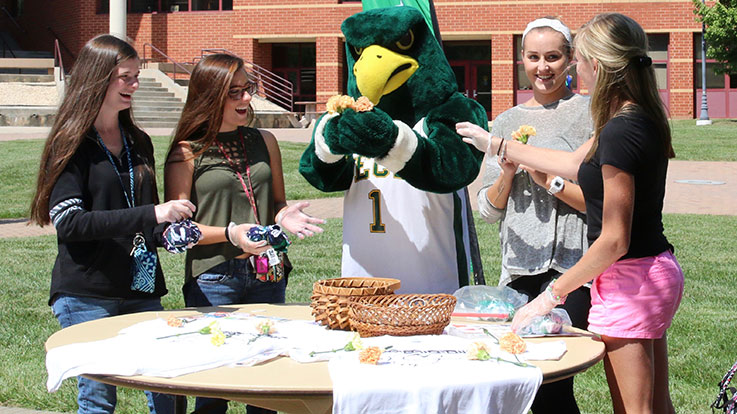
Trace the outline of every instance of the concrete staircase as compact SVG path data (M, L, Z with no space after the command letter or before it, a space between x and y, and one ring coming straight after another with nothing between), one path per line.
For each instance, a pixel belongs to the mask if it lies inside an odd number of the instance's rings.
M159 82L152 78L141 77L139 80L139 89L133 96L133 115L138 124L144 128L175 128L179 119L184 103Z

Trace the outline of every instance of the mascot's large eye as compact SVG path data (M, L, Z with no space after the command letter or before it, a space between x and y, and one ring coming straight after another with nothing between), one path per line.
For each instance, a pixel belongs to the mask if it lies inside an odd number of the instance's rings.
M364 49L365 48L354 46L353 45L353 50L357 57L361 55Z
M411 48L413 44L414 40L414 34L412 30L411 29L401 37L395 44L400 50L407 50Z

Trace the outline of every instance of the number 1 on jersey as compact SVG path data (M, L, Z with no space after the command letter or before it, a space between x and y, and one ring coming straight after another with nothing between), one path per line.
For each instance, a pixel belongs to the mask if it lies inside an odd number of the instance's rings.
M369 192L368 197L372 201L373 221L370 225L370 233L385 233L385 226L381 219L381 194L380 190L376 189Z

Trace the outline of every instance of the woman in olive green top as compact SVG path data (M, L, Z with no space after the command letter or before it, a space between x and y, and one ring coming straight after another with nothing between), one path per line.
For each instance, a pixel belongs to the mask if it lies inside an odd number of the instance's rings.
M266 241L254 242L247 237L248 230L258 224L265 226L276 223L301 238L323 231L316 224L325 222L301 212L309 203L302 202L287 206L285 194L280 151L275 137L269 132L246 127L254 117L250 101L258 86L250 80L241 58L226 54L214 54L203 58L195 67L191 75L187 100L174 137L165 168L165 199L189 199L198 207L193 218L202 232L202 240L187 252L184 292L186 306L214 306L238 303L283 303L285 299L286 278L276 281L258 280L250 257L259 255L270 248ZM198 412L226 413L228 401L197 397L196 408ZM248 413L266 412L258 408L248 406Z

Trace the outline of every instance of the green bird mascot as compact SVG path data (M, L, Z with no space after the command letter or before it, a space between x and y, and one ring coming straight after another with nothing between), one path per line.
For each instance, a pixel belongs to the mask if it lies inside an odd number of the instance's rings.
M465 187L477 177L484 154L464 142L455 131L456 122L469 121L488 129L486 113L481 105L457 92L455 77L439 45L420 12L413 8L400 6L363 11L346 19L341 26L346 39L348 70L348 92L354 99L365 95L375 106L369 111L345 110L341 113L325 113L316 123L311 142L301 158L299 171L314 186L323 191L346 191L344 199L342 277L393 277L401 280L400 293L450 293L469 282L470 257Z

